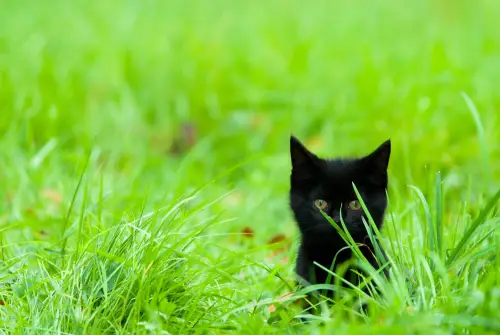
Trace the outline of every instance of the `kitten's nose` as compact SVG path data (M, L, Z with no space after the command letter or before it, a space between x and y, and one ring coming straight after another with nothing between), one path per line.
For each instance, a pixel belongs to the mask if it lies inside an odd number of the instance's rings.
M336 223L340 224L341 220L340 219L340 214L339 212L335 212L331 217Z

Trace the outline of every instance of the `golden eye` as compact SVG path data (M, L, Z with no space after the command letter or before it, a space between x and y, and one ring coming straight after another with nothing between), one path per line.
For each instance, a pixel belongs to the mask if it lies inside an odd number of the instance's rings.
M354 200L350 202L348 206L349 206L349 209L357 211L361 209L362 208L361 204L358 200Z
M324 210L326 209L328 205L327 201L321 199L317 199L314 201L314 205L318 208L322 210Z

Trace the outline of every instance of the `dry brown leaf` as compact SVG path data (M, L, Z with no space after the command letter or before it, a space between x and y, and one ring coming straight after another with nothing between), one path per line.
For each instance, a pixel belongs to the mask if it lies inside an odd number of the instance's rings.
M244 227L241 231L242 235L247 238L253 238L254 236L254 230L250 227L246 226L248 227Z

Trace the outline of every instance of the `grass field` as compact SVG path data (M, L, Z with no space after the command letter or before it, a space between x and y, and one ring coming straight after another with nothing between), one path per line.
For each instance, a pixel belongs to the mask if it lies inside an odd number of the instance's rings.
M495 1L253 1L26 1L2 0L0 4L0 329L4 334L268 334L498 334L500 330L500 245L498 200L500 185L500 89L500 37L497 26L500 3ZM290 300L279 299L293 289L294 262L299 236L288 207L289 137L292 132L314 151L325 156L366 154L390 137L392 141L388 215L382 234L392 266L393 281L381 281L383 294L369 300L370 314L361 316L348 306L356 293L347 291L340 301L308 324L300 323L301 309Z

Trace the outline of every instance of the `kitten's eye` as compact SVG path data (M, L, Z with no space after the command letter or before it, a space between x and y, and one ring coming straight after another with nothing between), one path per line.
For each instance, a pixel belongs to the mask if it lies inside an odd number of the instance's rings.
M350 202L348 206L349 206L349 209L357 211L361 209L361 207L362 207L360 202L356 200L354 200Z
M326 209L328 205L327 201L321 199L317 199L314 201L314 205L318 208L322 210L324 210Z

